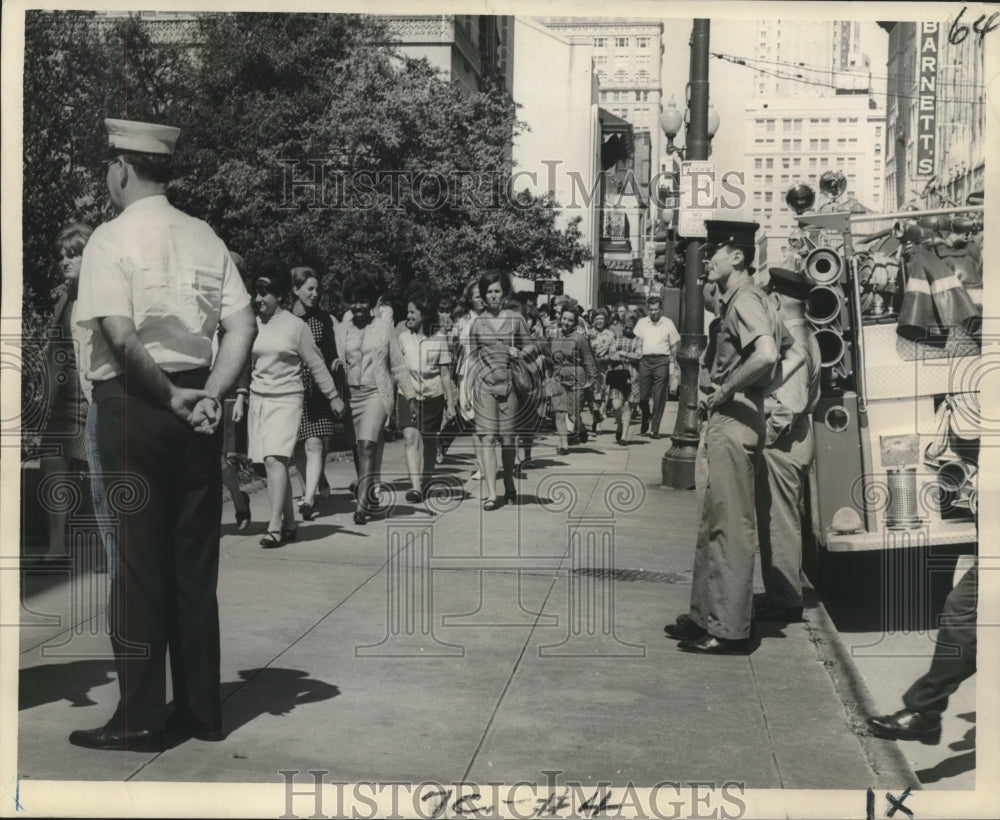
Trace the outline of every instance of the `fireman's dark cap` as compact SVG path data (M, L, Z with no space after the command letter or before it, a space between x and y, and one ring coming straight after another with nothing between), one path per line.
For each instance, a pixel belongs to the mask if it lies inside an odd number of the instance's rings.
M710 258L720 248L724 246L732 246L752 253L755 248L755 235L760 226L757 222L751 222L727 220L704 220L707 232L706 241L703 251L705 258ZM747 261L752 263L752 254Z
M806 300L814 285L801 273L783 268L771 267L769 271L769 279L768 288L769 292L776 292L802 301Z

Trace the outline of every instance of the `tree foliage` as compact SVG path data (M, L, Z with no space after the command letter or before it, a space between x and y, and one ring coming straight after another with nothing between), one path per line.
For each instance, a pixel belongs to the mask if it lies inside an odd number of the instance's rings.
M469 95L440 77L427 62L407 59L394 50L384 24L375 17L333 14L203 14L183 40L158 36L156 24L134 18L100 26L92 14L71 12L29 12L26 34L25 81L25 277L41 292L54 281L50 242L61 225L74 218L98 222L109 215L105 206L102 118L112 116L168 122L182 127L169 196L178 207L205 219L252 267L273 259L288 267L308 264L320 272L329 291L355 273L378 274L399 294L411 281L430 281L450 290L487 267L502 267L526 277L554 276L583 264L589 253L580 242L579 217L559 229L558 206L551 198L508 191L511 139L523 128L510 97L496 88Z

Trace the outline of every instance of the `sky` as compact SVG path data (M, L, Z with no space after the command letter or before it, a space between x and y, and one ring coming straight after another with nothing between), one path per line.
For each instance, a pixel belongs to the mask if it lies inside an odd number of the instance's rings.
M745 136L744 132L745 108L750 99L753 74L752 69L715 58L709 58L709 90L710 102L720 114L720 129L713 140L711 160L715 163L717 180L728 170L744 170ZM662 81L664 109L672 95L683 112L686 86L690 70L690 51L691 19L664 19L664 48ZM721 20L713 19L710 24L709 51L744 57L753 57L753 42L746 36L749 20ZM870 57L873 77L885 77L888 42L888 34L872 21L862 21L861 26L861 51ZM885 95L878 95L877 101L884 105ZM679 137L676 144L683 144L683 139Z

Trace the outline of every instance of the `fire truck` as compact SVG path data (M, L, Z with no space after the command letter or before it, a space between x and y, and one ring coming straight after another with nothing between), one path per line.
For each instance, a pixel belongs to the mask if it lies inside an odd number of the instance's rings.
M810 187L798 182L785 196L800 226L783 265L804 272L814 285L806 304L806 315L813 328L822 358L821 398L813 417L817 453L806 501L813 542L805 560L818 572L832 554L871 552L927 555L946 547L954 554L977 550L977 481L980 428L979 391L982 310L981 205L879 214L835 210L837 194L847 185L836 178L819 182L835 207L809 211L816 199Z

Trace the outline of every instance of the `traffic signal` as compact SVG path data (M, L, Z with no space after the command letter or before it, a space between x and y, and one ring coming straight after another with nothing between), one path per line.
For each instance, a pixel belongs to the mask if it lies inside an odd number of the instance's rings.
M656 225L653 236L654 254L654 260L653 265L655 272L655 277L661 281L664 280L669 269L671 261L671 246L669 240L668 225L660 220Z

